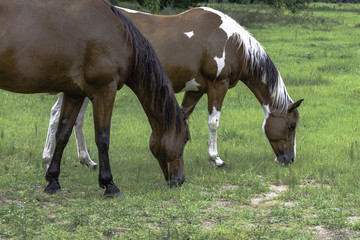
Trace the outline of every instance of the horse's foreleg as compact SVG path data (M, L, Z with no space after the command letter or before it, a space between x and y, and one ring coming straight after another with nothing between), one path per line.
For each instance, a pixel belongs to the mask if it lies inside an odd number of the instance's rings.
M229 82L227 78L225 80L213 82L209 82L208 87L208 118L209 136L208 155L209 161L213 163L217 167L226 167L226 163L220 159L217 149L217 131L219 126L220 116L221 107L227 91L229 87Z
M63 95L62 93L54 105L51 110L50 119L47 135L46 141L43 153L42 158L43 167L47 170L49 168L54 152L55 148L56 134L58 126Z
M46 173L46 179L49 183L45 189L45 193L54 194L61 189L58 179L60 172L60 164L63 152L64 149L70 137L72 130L72 128L75 122L83 102L85 98L69 95L64 92L60 115L59 122L56 134L56 144L53 156L49 167Z
M89 168L96 169L97 165L97 163L93 162L91 159L87 150L83 129L85 114L86 109L88 105L89 99L85 98L84 102L81 108L78 116L75 123L74 128L78 152L78 156L79 160L82 165L86 165Z
M104 195L113 196L122 196L119 189L115 185L113 182L113 179L110 167L109 156L109 148L110 126L112 111L116 93L116 87L114 91L110 90L101 92L93 96L92 100L94 116L95 134L95 139L98 150L99 158L99 184L101 188L106 188Z

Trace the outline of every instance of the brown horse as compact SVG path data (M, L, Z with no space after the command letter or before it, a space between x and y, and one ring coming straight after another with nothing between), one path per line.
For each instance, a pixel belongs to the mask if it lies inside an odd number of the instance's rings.
M49 183L45 189L46 193L52 194L61 189L58 179L60 172L60 163L64 148L67 143L80 109L86 97L90 99L93 106L95 131L95 139L99 154L99 183L102 188L106 188L105 195L122 195L113 182L108 155L111 116L116 92L125 84L134 91L142 105L152 128L150 147L152 152L158 160L167 182L172 185L182 184L185 179L183 171L183 150L189 136L189 132L184 113L177 104L172 87L168 80L165 72L149 43L133 25L115 8L102 0L64 0L60 1L52 0L45 1L37 0L0 1L0 89L20 93L64 92L56 138L56 145L50 165L46 173L46 179Z
M260 44L243 28L231 18L218 11L208 8L195 8L175 16L165 16L153 15L122 8L118 8L148 39L156 51L169 77L176 92L185 92L182 104L189 116L200 98L206 93L208 98L208 112L209 144L208 153L209 159L216 166L225 166L225 162L220 159L217 149L217 130L219 126L220 112L227 90L235 86L239 80L246 84L256 97L263 107L265 118L263 125L263 130L271 145L276 156L275 161L282 164L293 163L296 154L295 131L299 116L296 108L301 104L302 100L294 103L288 94L280 74ZM82 129L84 114L86 103L75 125L80 161L90 167L95 167L96 163L91 160L86 149L85 141ZM58 121L56 114L61 104L61 99L53 106L47 140L43 155L43 161L46 165L51 158L55 132L53 130Z

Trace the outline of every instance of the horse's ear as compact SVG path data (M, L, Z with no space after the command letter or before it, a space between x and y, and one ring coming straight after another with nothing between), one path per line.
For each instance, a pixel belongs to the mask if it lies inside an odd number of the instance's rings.
M288 109L288 113L292 112L294 110L299 107L304 99L300 99L302 100L299 100L296 102L289 105Z

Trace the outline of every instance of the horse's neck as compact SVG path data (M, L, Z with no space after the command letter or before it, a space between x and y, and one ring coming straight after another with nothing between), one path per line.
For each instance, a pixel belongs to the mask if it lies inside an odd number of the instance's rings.
M163 101L160 101L159 98L154 98L154 96L158 95L161 90L158 92L153 92L149 89L144 90L138 87L138 85L134 85L128 84L128 85L132 90L138 98L148 118L151 127L154 133L164 133L167 129L165 126L168 124L169 118L166 114L170 114L172 116L172 120L176 122L176 104L172 103L171 99L167 99ZM173 108L169 108L169 104L173 106ZM161 87L167 87L166 85Z
M272 105L272 100L269 92L266 85L259 79L255 76L247 74L240 78L244 83L250 90L255 96L261 105Z
M272 62L270 58L266 55L267 59L262 59L256 63L257 65L248 68L240 75L240 79L244 82L253 93L258 100L262 106L269 106L271 112L282 112L288 105L292 101L287 92L284 84L280 74Z

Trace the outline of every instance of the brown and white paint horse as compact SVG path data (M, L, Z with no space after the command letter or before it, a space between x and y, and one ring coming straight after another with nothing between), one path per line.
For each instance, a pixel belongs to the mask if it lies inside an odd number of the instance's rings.
M0 89L20 93L44 93L64 92L56 137L56 143L50 165L46 173L46 179L49 183L45 189L46 193L52 194L61 189L58 179L60 172L60 163L64 148L68 142L72 129L85 98L89 98L93 106L95 131L95 139L99 154L99 186L106 188L105 195L122 195L114 184L109 161L109 141L111 116L116 92L126 84L134 91L142 105L152 128L150 147L152 152L158 160L167 182L171 185L182 184L185 179L183 171L183 150L189 136L189 132L184 113L177 104L173 89L160 62L150 44L136 28L115 8L103 0L64 0L60 1L54 0L41 1L37 0L13 0L0 2Z
M263 125L263 130L271 145L276 156L275 161L282 164L288 164L294 161L296 152L295 131L299 116L296 108L301 104L302 100L294 103L288 94L280 74L267 54L257 40L252 37L247 31L231 18L216 10L209 8L194 8L175 16L165 16L153 15L123 8L119 8L147 38L155 49L167 73L176 92L185 92L182 104L189 116L198 101L206 92L208 99L208 116L209 138L208 155L209 159L216 166L225 166L225 162L220 159L217 149L217 130L219 126L221 108L227 90L235 86L239 80L246 84L256 97L263 107L265 118ZM78 150L80 161L90 167L96 167L96 163L91 160L87 152L82 129L85 107L84 106L75 126L77 136ZM52 154L52 140L57 122L56 115L61 102L61 97L52 110L48 136L43 156L43 161L46 165Z

